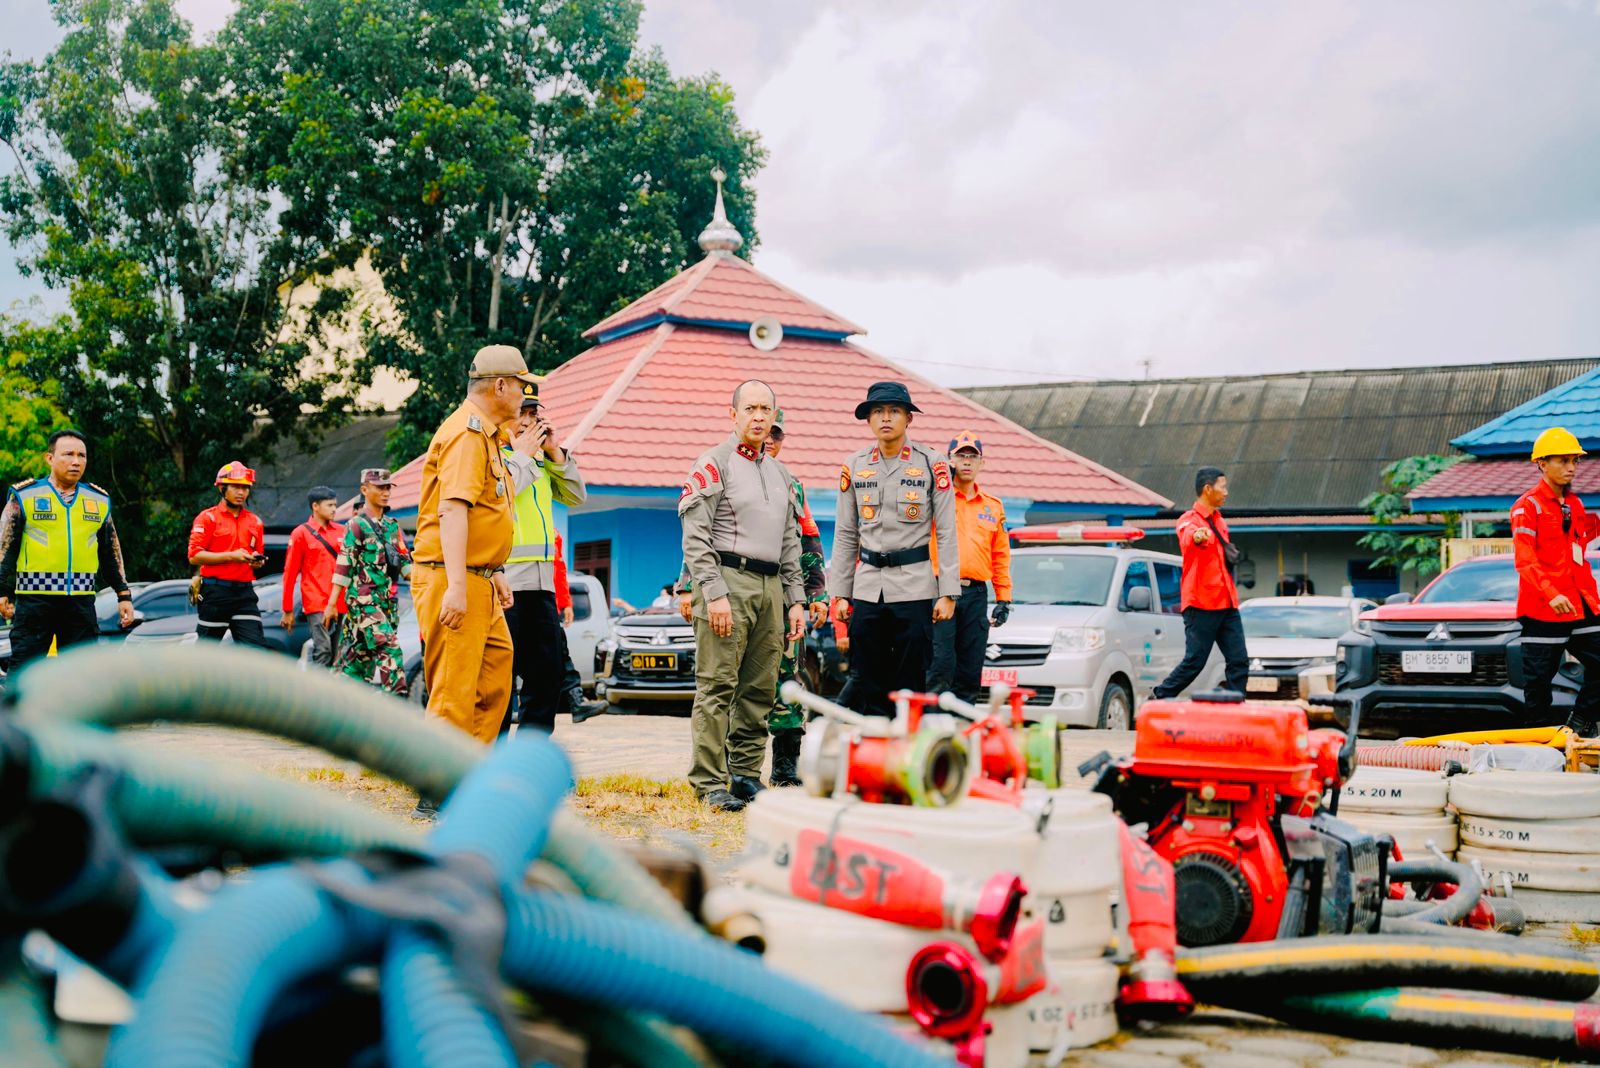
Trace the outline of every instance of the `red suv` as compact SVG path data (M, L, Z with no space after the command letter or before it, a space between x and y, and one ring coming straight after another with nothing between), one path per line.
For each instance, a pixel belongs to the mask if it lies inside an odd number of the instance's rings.
M1370 630L1349 632L1339 640L1335 688L1360 703L1362 731L1377 734L1429 734L1463 730L1559 724L1565 721L1583 677L1582 667L1568 658L1557 674L1553 687L1554 706L1549 718L1531 722L1525 717L1520 631L1515 612L1518 578L1511 556L1492 556L1463 561L1436 578L1414 600L1386 604L1362 616ZM1600 575L1600 554L1589 554L1589 565Z

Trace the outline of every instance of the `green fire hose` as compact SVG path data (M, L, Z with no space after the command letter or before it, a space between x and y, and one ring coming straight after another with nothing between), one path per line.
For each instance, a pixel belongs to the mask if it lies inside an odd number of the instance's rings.
M220 646L199 658L183 647L153 649L132 657L112 646L75 650L72 656L37 662L17 676L8 695L20 718L32 727L72 722L112 728L164 721L236 727L278 735L359 763L442 801L487 750L447 724L410 717L394 699L361 684L325 672L284 672L280 659L252 649ZM563 810L553 824L543 857L564 871L586 896L617 903L667 922L686 925L692 922L679 905L650 876L586 826L569 810ZM148 783L140 795L154 801L162 790L181 788L165 777L160 785ZM279 812L265 809L260 819L270 828Z

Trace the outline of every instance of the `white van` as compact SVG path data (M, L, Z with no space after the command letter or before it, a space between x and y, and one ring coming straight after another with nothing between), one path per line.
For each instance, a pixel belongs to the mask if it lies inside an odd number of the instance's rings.
M1006 624L990 631L983 672L984 697L990 684L999 682L1036 691L1026 704L1031 718L1052 712L1062 725L1128 730L1132 727L1135 710L1182 659L1185 649L1183 620L1180 611L1181 557L1131 547L1144 534L1139 528L1072 526L1023 527L1012 531L1013 609ZM1222 677L1222 659L1215 650L1190 692L1214 688Z

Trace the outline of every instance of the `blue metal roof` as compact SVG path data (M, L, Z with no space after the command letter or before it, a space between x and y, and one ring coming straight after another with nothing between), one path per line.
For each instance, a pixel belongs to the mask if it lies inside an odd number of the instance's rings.
M1451 441L1452 446L1479 457L1526 456L1540 432L1553 426L1563 426L1577 436L1587 451L1600 449L1600 367L1550 390Z

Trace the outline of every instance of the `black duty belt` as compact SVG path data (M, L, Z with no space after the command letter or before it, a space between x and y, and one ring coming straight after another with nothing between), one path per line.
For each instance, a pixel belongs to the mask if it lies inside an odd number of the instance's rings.
M888 552L880 552L863 548L859 549L859 558L864 563L880 568L903 566L929 561L931 557L930 547L925 545Z
M722 565L764 576L776 576L781 572L777 563L751 558L725 551L718 551L718 557Z

